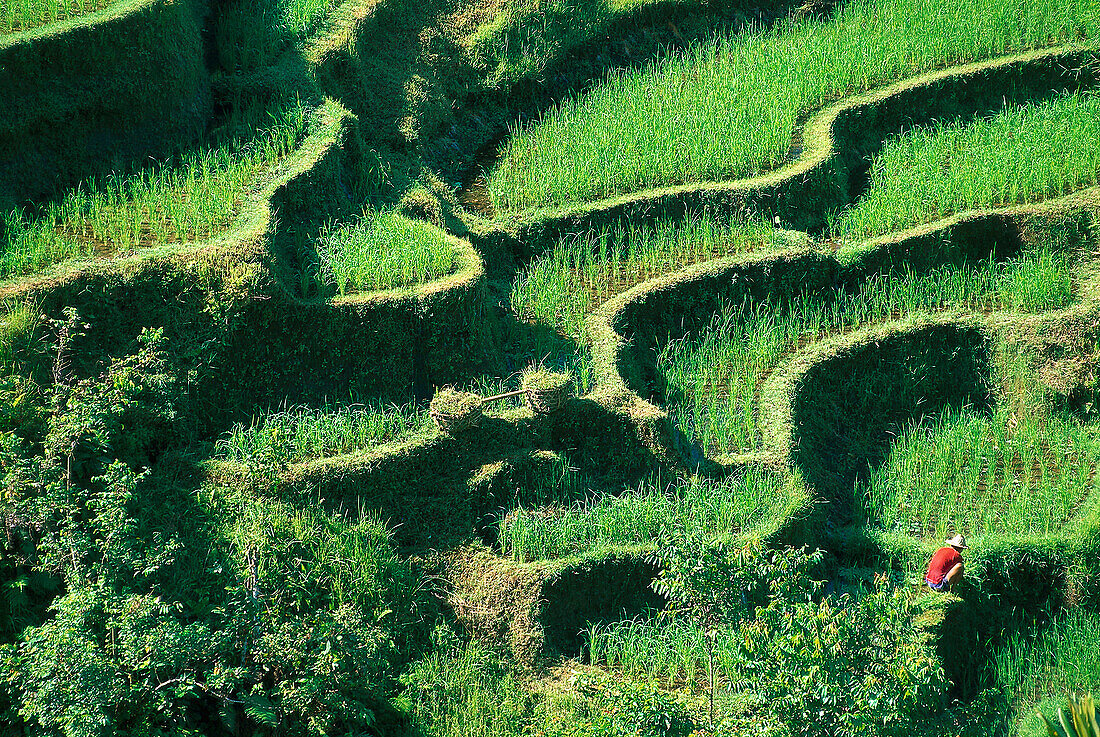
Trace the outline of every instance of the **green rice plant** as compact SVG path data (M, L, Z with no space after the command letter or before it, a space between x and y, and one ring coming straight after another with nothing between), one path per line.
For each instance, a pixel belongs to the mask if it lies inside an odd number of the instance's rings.
M587 201L654 187L740 178L773 169L790 155L797 131L807 112L846 95L943 66L1070 41L1091 41L1100 36L1100 6L1089 0L851 0L827 20L790 20L762 30L719 38L652 63L643 69L613 72L588 91L560 103L537 120L514 127L488 182L497 209L503 211Z
M708 636L699 622L683 617L661 617L659 613L649 613L624 621L604 623L592 622L584 633L590 662L608 667L629 677L654 681L667 688L681 688L700 693L706 686ZM736 673L737 649L732 640L738 635L732 628L715 631L714 654L724 681L729 681L729 675Z
M702 332L667 342L658 353L657 362L666 385L666 405L689 439L715 454L747 452L759 445L755 402L763 382L786 354L822 337L889 320L950 310L990 311L1000 309L1039 311L1064 307L1072 298L1070 257L1041 249L1002 263L989 259L965 266L946 265L918 275L907 269L896 275L874 274L856 289L819 295L804 294L792 300L780 299L727 305Z
M19 363L33 349L35 342L35 333L41 322L38 311L31 304L19 304L8 306L0 304L0 375L16 370Z
M224 140L129 174L114 173L102 178L88 180L69 191L61 200L51 202L34 212L14 211L3 215L4 223L0 244L0 279L29 274L66 259L117 254L139 248L205 239L228 227L261 175L294 150L306 134L310 110L299 103L281 115L268 114L273 119L267 128L247 134L229 134Z
M411 220L391 210L367 211L352 223L339 227L331 227L321 234L316 245L318 260L318 277L322 283L344 295L349 293L412 286L428 282L453 273L457 266L457 254L441 230L422 222Z
M401 437L408 436L432 426L426 412L411 405L396 405L368 404L364 405L344 405L320 408L294 407L255 418L248 424L238 423L217 444L219 457L238 463L260 460L277 463L286 463L331 456L362 450Z
M0 35L30 30L34 28L60 21L93 13L110 5L118 0L6 0L0 7Z
M872 165L870 190L840 217L836 230L840 238L857 239L880 235L970 209L1018 204L1058 196L1097 184L1100 173L1100 152L1094 142L1100 139L1100 96L1093 93L1065 95L1037 105L1009 108L985 120L966 125L939 123L929 128L919 128L889 141Z
M856 497L863 505L869 521L885 529L938 540L956 533L977 537L1010 528L1016 534L1054 534L1072 517L1082 501L1100 485L1095 472L1100 461L1100 433L1096 427L1058 416L1040 417L999 410L991 416L967 409L945 411L942 415L914 426L899 437L884 465L871 471L869 478L857 485Z
M1036 710L1054 719L1058 707L1063 706L1066 693L1100 692L1100 614L1083 609L1075 609L1065 613L1043 626L1037 635L1019 632L997 651L994 661L996 683L1008 699L1019 734L1034 737L1047 734Z
M576 338L581 336L584 317L602 302L634 285L685 266L732 254L776 247L781 241L775 228L758 221L718 221L710 217L694 217L679 223L663 224L653 227L631 225L574 233L561 238L556 245L525 268L513 285L511 300L513 310L522 320L550 325L564 335Z
M317 35L331 9L337 4L339 0L241 0L225 3L219 7L213 29L219 66L231 73L247 73L277 62L279 55L292 45L302 46L306 40Z
M598 494L569 506L558 505L510 510L498 524L498 543L502 554L523 562L565 557L615 546L649 545L685 530L704 532L718 539L734 539L758 529L792 510L801 501L797 477L779 477L752 469L742 476L717 482L694 476L667 484L651 480L620 495Z

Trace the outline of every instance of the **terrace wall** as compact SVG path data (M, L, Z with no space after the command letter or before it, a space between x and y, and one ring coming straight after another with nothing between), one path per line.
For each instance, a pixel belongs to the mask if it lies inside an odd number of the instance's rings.
M155 156L198 136L206 125L211 106L209 77L203 63L198 0L126 0L95 14L0 38L0 191L0 208L7 209L31 199L46 197L91 175L102 173L145 155Z

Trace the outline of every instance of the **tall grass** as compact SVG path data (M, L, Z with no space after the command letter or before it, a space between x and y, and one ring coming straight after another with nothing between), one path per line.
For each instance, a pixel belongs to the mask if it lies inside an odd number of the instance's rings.
M119 0L6 0L0 7L0 35L24 31L52 23L92 13L110 5Z
M1063 706L1068 693L1100 693L1100 614L1078 609L1067 613L1047 624L1035 638L1018 635L997 653L995 660L996 681L1014 707L1019 734L1038 737L1047 734L1036 713L1040 710L1053 718L1058 707Z
M655 612L628 620L606 623L589 623L585 636L591 662L604 665L629 677L654 681L666 688L678 688L698 692L707 687L708 639L703 627L693 620L682 617L663 617ZM720 628L712 631L713 659L716 681L726 688L734 684L742 658L736 645L737 631L731 628Z
M246 73L277 63L279 55L292 45L301 45L321 29L330 10L337 4L339 0L239 0L222 4L218 9L213 35L217 51L218 64L229 73Z
M878 322L951 309L980 311L999 309L1038 311L1062 307L1071 301L1071 265L1068 257L1042 249L1001 264L990 259L968 266L942 266L924 274L873 275L859 289L825 295L804 294L792 301L729 304L702 332L666 343L656 360L667 385L667 400L674 417L689 438L712 453L746 452L757 446L756 399L762 383L786 353L826 335L855 329Z
M844 238L864 238L931 221L972 208L1016 204L1061 195L1096 184L1100 175L1100 148L1094 144L1100 137L1100 96L1092 93L1067 95L1038 105L1012 108L971 125L939 124L929 128L920 128L889 141L872 165L871 188L853 207L842 214L835 230Z
M25 304L5 305L0 303L0 374L16 369L18 362L30 351L34 344L35 331L40 323L39 313L32 305Z
M781 478L752 469L743 476L718 482L696 477L678 480L671 484L650 481L620 495L600 494L569 506L546 506L538 508L517 508L507 513L499 525L498 543L502 554L521 561L554 559L614 546L648 545L682 531L704 531L719 539L734 539L790 512L801 500L799 479L792 477Z
M280 116L270 115L269 126L257 132L236 134L173 159L126 174L113 173L103 178L89 180L69 191L62 200L49 203L36 213L15 211L4 214L3 239L0 243L0 278L25 275L67 259L115 254L139 248L208 238L229 225L262 174L293 150L305 136L310 111L299 103Z
M219 456L240 463L255 460L270 462L294 462L357 451L426 429L432 425L426 412L411 405L348 405L320 408L296 407L254 418L249 424L238 423L218 443Z
M1100 37L1100 4L1085 0L851 0L826 21L785 21L769 29L714 40L654 63L639 71L617 71L587 92L563 102L534 122L516 125L488 182L498 210L511 210L592 200L646 188L744 177L774 168L789 155L798 125L805 115L829 100L938 67L1029 48Z
M407 218L390 210L367 211L353 223L323 232L317 242L318 276L322 283L335 289L339 294L411 286L427 282L453 273L457 265L457 254L440 229Z
M688 265L731 254L775 247L781 241L773 228L758 221L739 222L733 218L723 223L707 216L655 227L621 226L575 233L563 238L550 250L527 267L513 285L511 300L514 313L525 321L544 323L571 337L581 337L584 317L602 302L636 284Z
M975 537L1006 529L1021 534L1055 534L1073 515L1081 502L1097 488L1096 468L1100 461L1100 434L1098 428L1057 416L1045 417L1000 410L991 416L966 409L947 411L939 417L911 428L898 439L885 463L871 472L870 478L856 486L856 498L861 500L870 522L890 530L939 540L956 532Z

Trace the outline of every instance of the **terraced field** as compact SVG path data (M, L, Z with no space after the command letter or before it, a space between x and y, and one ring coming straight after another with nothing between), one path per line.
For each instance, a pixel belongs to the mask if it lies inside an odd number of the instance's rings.
M0 119L0 459L4 536L0 712L15 734L735 735L1034 735L1073 691L1100 690L1095 645L1100 565L1100 426L1097 421L1100 201L1100 8L1094 2L852 0L836 3L633 3L297 2L180 0L59 11L32 24L32 6L0 14L0 69L37 70L37 87L0 79L11 103ZM955 533L967 536L964 583L941 595L921 584L929 556ZM132 48L132 65L107 63Z

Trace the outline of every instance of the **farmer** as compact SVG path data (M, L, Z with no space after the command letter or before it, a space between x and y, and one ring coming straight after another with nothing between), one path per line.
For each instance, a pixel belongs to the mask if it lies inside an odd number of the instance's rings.
M962 580L964 567L960 551L968 548L965 539L962 535L956 535L946 541L947 547L941 547L932 557L924 580L932 590L939 592L947 592L957 583Z

